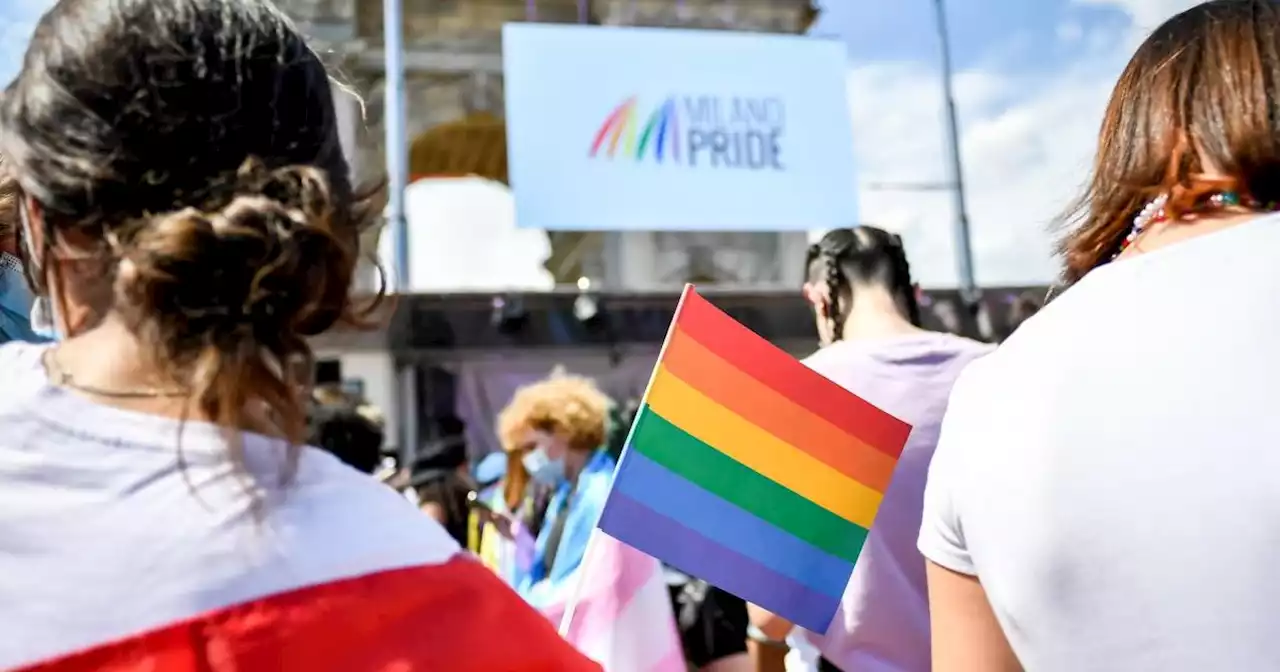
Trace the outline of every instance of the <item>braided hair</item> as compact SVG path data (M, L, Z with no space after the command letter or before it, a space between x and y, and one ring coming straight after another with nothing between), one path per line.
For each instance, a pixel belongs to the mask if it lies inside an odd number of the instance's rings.
M920 311L904 247L900 236L872 226L860 226L832 230L808 248L806 263L809 282L825 284L828 300L826 312L835 339L839 340L848 309L856 299L855 287L870 285L883 287L889 292L902 315L917 327L921 325Z

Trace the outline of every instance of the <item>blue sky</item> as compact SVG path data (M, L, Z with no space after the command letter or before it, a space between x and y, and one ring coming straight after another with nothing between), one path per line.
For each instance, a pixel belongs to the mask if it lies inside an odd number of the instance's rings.
M986 285L1044 282L1057 273L1051 255L1053 223L1087 178L1099 122L1112 85L1140 38L1172 14L1195 4L1195 0L948 0L969 214L978 280ZM863 0L828 0L815 33L843 38L850 50L848 89L858 164L862 219L902 232L909 249L913 272L925 286L954 285L955 267L951 230L955 217L951 194L876 190L875 184L945 182L947 169L938 64L939 50L930 0L899 0L876 3Z
M1175 12L1195 4L1194 0L948 0L962 129L962 145L979 281L990 284L1043 282L1054 274L1049 226L1086 177L1095 135L1108 92L1130 52L1144 33ZM913 271L925 285L952 285L956 276L949 228L954 217L949 194L876 190L876 184L934 182L946 179L938 72L938 48L932 15L932 0L828 0L814 33L843 40L850 46L849 99L859 165L859 187L863 220L902 232L910 249ZM20 56L35 19L51 0L0 0L0 80L7 82L20 65Z
M993 67L1035 70L1053 67L1074 56L1073 46L1050 38L1064 25L1078 26L1082 32L1122 31L1129 25L1125 12L1117 7L1082 4L1065 0L949 0L947 7L955 60L958 68ZM894 4L859 0L827 0L825 12L815 30L821 34L842 37L849 43L851 58L860 61L868 60L931 61L938 48L934 25L932 0L898 0Z

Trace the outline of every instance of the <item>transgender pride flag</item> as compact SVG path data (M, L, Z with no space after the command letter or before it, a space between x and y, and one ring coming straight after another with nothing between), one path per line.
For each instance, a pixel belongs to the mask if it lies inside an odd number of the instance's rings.
M600 664L606 672L683 672L687 670L661 565L658 561L596 529L578 572L584 572L577 605L567 628L562 627L563 634L578 650ZM561 623L572 595L564 598L543 612L554 622ZM569 591L575 582L569 581Z

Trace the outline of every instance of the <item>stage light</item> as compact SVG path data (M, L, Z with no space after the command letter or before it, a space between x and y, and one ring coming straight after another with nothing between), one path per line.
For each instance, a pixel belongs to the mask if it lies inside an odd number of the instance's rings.
M574 302L573 307L574 316L581 323L589 325L595 322L601 315L599 300L591 292L591 280L586 277L579 277L577 284L579 293Z
M528 313L521 298L517 296L495 296L492 300L491 325L503 334L513 334L523 328L528 320Z

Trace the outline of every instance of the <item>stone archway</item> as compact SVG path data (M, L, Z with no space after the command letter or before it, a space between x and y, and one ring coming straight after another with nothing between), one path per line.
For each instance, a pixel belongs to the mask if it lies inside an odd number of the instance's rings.
M485 112L478 112L428 129L416 137L410 145L409 169L412 180L435 177L478 176L510 186L504 121L496 116ZM572 284L583 275L583 251L592 241L590 234L579 232L547 232L553 253L543 264L554 276L558 284Z
M411 143L409 153L409 170L411 180L433 177L477 176L509 185L504 121L492 114L480 112L430 128L419 135Z

